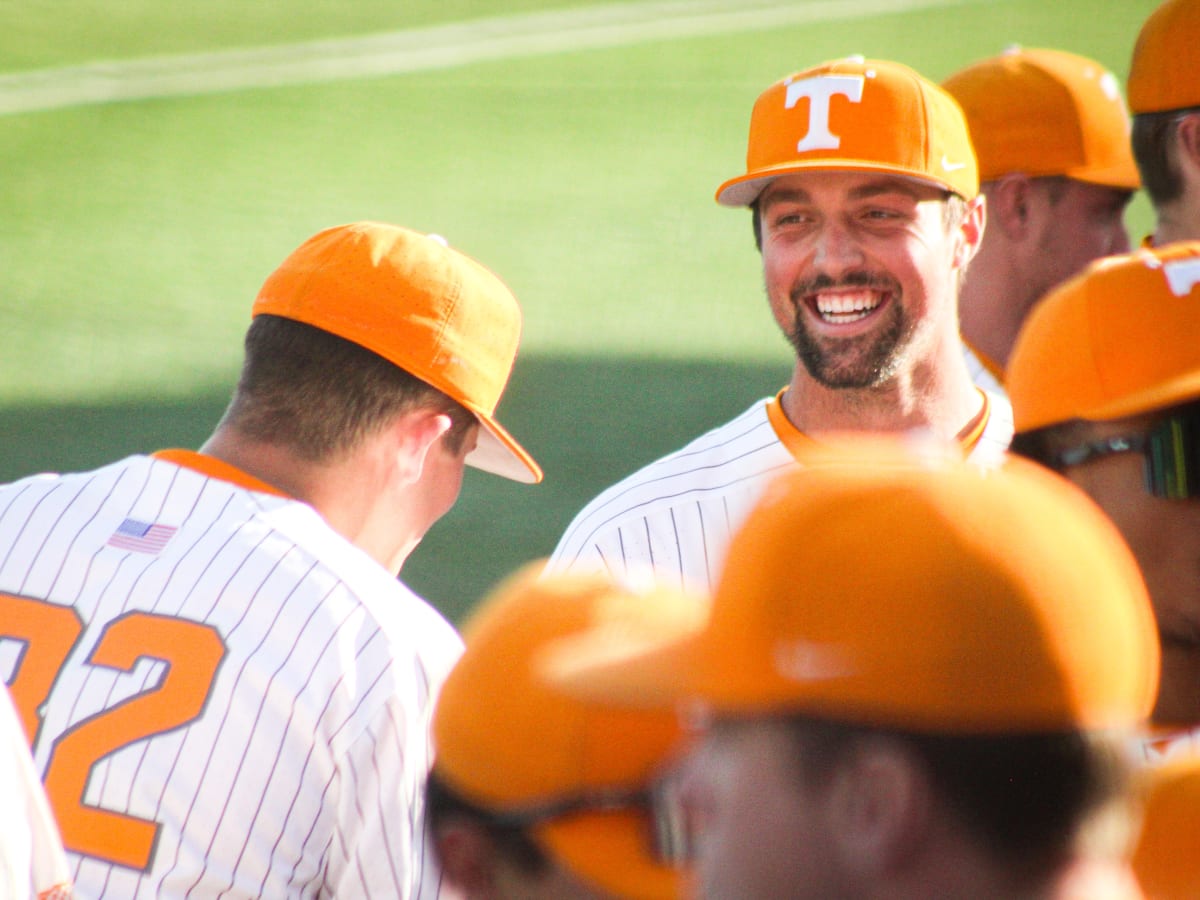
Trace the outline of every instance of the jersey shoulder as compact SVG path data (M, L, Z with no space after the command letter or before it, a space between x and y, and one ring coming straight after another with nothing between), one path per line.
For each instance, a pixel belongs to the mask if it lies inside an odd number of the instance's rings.
M734 418L706 432L679 449L650 463L602 491L578 513L566 530L552 557L552 563L573 558L600 535L619 528L626 521L643 518L685 504L749 487L793 463L793 458L776 434L767 414L767 406L772 398L762 398Z

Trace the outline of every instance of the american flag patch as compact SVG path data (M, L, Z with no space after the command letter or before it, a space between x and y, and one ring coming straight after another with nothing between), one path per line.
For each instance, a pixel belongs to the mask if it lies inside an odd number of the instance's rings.
M118 527L106 543L114 548L152 554L158 553L166 544L176 531L176 527L144 522L127 517Z

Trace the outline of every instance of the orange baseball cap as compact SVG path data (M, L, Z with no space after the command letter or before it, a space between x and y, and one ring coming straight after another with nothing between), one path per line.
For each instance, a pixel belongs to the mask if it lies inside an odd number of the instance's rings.
M470 802L501 814L553 806L560 801L646 787L672 758L683 733L675 715L664 711L631 711L574 699L541 679L535 659L550 641L592 627L614 628L633 637L656 633L699 618L705 605L700 598L662 592L635 594L598 575L556 575L538 578L542 566L535 564L510 577L489 596L464 627L465 651L444 684L435 708L432 728L438 776ZM655 861L648 817L629 808L585 810L546 819L531 827L533 836L576 875L608 892L631 898L668 898L680 894L680 871Z
M1200 755L1190 754L1146 771L1144 816L1142 830L1133 855L1133 866L1148 900L1194 900L1200 896Z
M961 109L949 94L908 67L897 63L853 57L826 63L786 77L762 92L754 106L750 124L746 173L724 182L716 192L717 203L732 207L751 205L770 181L779 176L812 169L875 171L907 176L942 187L969 199L978 193L977 164Z
M1032 176L1064 176L1088 183L1131 190L1140 188L1140 177L1131 151L1129 117L1116 77L1095 61L1059 50L1015 48L965 67L941 83L959 103L965 113L979 164L980 180L986 182L1014 172Z
M497 276L467 256L445 245L444 239L384 223L359 222L325 229L304 242L265 281L253 306L251 315L270 314L306 323L363 346L453 398L477 416L481 426L477 448L465 460L472 466L518 481L534 484L543 477L539 466L493 416L512 369L520 340L521 312L515 297Z
M1134 48L1128 82L1129 105L1134 114L1151 113L1200 106L1200 80L1196 77L1200 69L1200 2L1196 0L1166 0L1144 22Z
M584 696L653 706L695 702L715 715L800 714L908 730L962 734L1019 733L1133 726L1146 718L1155 700L1160 662L1155 621L1137 564L1113 525L1081 491L1037 465L1016 458L990 471L953 458L918 457L896 445L864 443L862 453L847 443L838 454L796 469L773 482L733 540L705 625L679 631L676 638L627 650L594 635L561 644L548 666L566 687Z
M1101 259L1045 296L1021 328L1006 370L1006 385L1013 408L1016 431L1023 432L1074 419L1110 420L1168 407L1200 397L1200 242L1183 242L1159 248L1142 248L1129 254Z

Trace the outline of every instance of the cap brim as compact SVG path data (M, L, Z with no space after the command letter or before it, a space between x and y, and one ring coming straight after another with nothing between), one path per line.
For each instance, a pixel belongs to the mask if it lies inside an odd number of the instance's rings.
M559 818L537 826L534 830L536 837L577 876L609 894L639 900L670 900L681 895L682 871L657 862L650 851L651 841L647 821L632 811L604 811Z
M523 483L540 483L543 478L542 469L499 423L492 418L475 411L480 424L477 445L466 457L466 463L478 469Z
M950 183L934 179L923 173L916 173L888 165L856 160L821 159L806 163L790 163L755 171L726 181L718 189L715 196L717 204L733 208L751 206L771 181L786 175L815 170L877 172L906 178L957 194L960 190Z
M1152 388L1122 397L1117 400L1092 406L1079 412L1079 418L1104 421L1136 415L1185 403L1200 398L1200 372L1194 372L1156 385ZM1026 426L1026 430L1042 426ZM1046 425L1055 423L1042 423Z
M1091 184L1123 190L1135 191L1141 188L1141 179L1135 164L1131 160L1126 164L1117 165L1108 167L1081 167L1060 173L1065 176L1073 179Z

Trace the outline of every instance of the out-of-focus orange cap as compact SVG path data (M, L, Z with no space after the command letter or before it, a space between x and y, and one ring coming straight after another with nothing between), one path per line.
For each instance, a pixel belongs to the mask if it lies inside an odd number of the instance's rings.
M959 102L966 116L978 160L981 182L1016 173L1032 176L1063 176L1099 185L1136 191L1141 181L1131 150L1129 117L1116 77L1094 60L1057 50L1016 48L973 64L948 77L941 85Z
M1167 407L1200 397L1200 242L1183 242L1159 248L1143 248L1129 254L1101 259L1048 294L1032 311L1019 333L1006 370L1006 386L1013 406L1016 431L1023 432L1074 419L1111 420Z
M1168 762L1147 771L1143 827L1133 857L1133 866L1148 900L1194 900L1200 896L1200 755L1191 754Z
M565 686L581 695L638 704L698 703L715 715L803 714L886 727L939 733L994 734L1131 727L1142 723L1156 699L1159 659L1154 617L1136 562L1113 525L1081 491L1035 464L1017 458L989 471L951 457L927 460L895 447L845 444L837 454L794 470L774 481L733 539L705 627L631 652L595 636L577 639L557 648L552 670Z
M456 400L476 416L481 426L477 447L465 460L472 466L525 483L540 482L543 473L535 461L495 419L494 412L509 378L518 349L522 320L517 300L498 277L471 258L447 246L443 239L385 223L359 222L326 229L305 241L265 281L253 306L251 315L270 314L303 322L365 347Z
M1149 16L1143 25L1134 48L1128 82L1128 101L1133 114L1152 113L1200 106L1200 25L1200 0L1167 0Z
M961 109L945 91L903 64L854 57L825 63L777 81L759 96L751 113L746 172L721 184L715 197L720 204L733 207L751 205L772 179L787 174L814 169L880 172L911 177L946 189L970 200L979 192L977 164Z
M630 711L576 699L546 683L535 660L550 641L593 627L611 629L632 639L646 639L700 618L705 604L700 598L657 590L636 594L598 575L550 575L540 579L541 565L535 563L503 582L464 625L465 652L447 678L436 705L432 725L438 775L457 792L475 804L497 812L519 811L605 790L645 788L670 760L682 736L677 717L666 711ZM616 895L631 898L667 898L679 895L680 871L654 861L649 822L634 810L615 809L572 813L533 826L534 836L579 877Z

